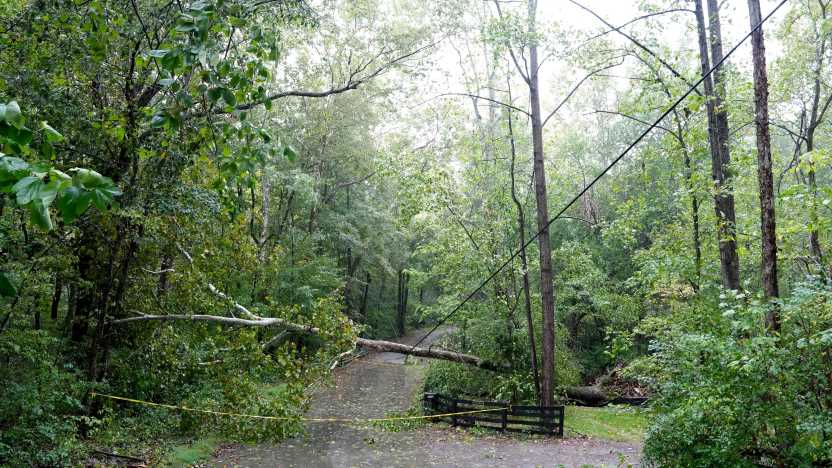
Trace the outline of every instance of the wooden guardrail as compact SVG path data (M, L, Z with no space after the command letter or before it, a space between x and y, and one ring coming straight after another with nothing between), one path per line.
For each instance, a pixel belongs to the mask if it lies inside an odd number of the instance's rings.
M462 415L453 415L440 418L449 422L455 426L469 427L476 426L505 431L530 432L562 437L564 420L564 406L557 406L545 407L530 405L512 405L507 402L459 399L436 393L425 393L423 397L423 405L425 414L439 414L489 410L494 410Z

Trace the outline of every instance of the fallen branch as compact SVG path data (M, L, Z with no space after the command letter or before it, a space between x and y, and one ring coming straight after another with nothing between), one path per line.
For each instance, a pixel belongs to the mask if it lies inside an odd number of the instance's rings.
M401 354L460 363L499 373L511 372L511 366L486 360L477 356L441 349L412 347L409 345L387 341L362 338L356 338L354 345L377 351L397 353ZM182 315L178 314L162 315L152 315L142 314L135 317L113 320L111 324L122 324L143 321L197 321L218 323L222 325L239 326L277 327L300 333L317 335L321 333L319 328L297 324L278 318L245 319L210 315ZM590 406L601 406L609 402L613 397L604 391L603 386L610 376L603 376L595 385L567 387L565 391L567 397ZM287 335L284 331L263 345L264 352L274 347L276 342L282 341ZM354 351L353 349L338 355L334 364Z
M109 323L114 325L142 321L178 321L209 322L218 323L223 325L240 326L269 327L279 327L301 333L316 334L320 333L319 329L315 327L302 325L293 323L280 318L268 318L248 319L210 315L198 314L191 315L181 314L155 315L142 314L137 316L114 320Z
M306 326L294 323L278 318L268 318L248 319L201 314L189 315L178 314L156 315L141 314L137 316L114 320L110 323L114 325L145 321L178 321L209 322L232 326L275 327L306 334L320 335L320 329L310 326ZM510 370L509 366L488 361L473 355L438 349L415 348L404 344L386 341L357 338L354 345L379 351L390 352L442 360L460 363L498 372L505 372ZM274 339L264 344L264 349L272 348Z
M227 301L232 302L234 309L243 314L254 320L260 320L263 318L248 310L247 308L236 302L232 300L229 296L224 293L220 291L212 284L208 282L208 289L214 294L222 299Z

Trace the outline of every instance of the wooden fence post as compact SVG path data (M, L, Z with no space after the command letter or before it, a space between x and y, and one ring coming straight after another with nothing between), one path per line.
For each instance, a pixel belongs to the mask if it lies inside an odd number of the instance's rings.
M458 412L457 405L457 400L453 398L451 408L451 412L454 413ZM457 415L453 414L455 415L452 415L452 425L455 426L457 425Z
M502 431L506 431L508 422L508 413L509 409L508 408L504 408L502 412L502 418L501 429Z

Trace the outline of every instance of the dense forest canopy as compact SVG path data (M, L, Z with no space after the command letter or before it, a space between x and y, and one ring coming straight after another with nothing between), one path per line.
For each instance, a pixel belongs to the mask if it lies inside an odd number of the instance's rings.
M427 371L426 390L549 405L567 401L598 404L635 388L652 399L644 457L661 466L820 466L832 463L832 132L832 6L825 0L484 1L480 0L6 0L0 3L0 376L0 465L60 466L83 463L90 447L152 442L156 434L211 434L242 441L281 439L301 431L310 388L357 346L383 350L410 329L443 325L447 350ZM267 423L113 404L95 393L223 411L287 417Z

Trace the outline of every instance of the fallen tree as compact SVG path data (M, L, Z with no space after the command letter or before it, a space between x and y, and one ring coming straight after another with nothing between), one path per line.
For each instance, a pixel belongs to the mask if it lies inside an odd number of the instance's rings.
M174 314L156 315L137 313L137 316L113 320L109 323L116 325L147 321L167 321L208 322L231 326L270 327L283 329L281 333L263 344L263 348L266 353L286 337L286 332L320 335L322 331L317 327L301 325L279 318L258 316L217 289L212 284L208 284L208 290L221 299L231 302L232 309L247 318L232 317L206 314ZM381 340L375 340L357 337L354 341L354 345L378 351L397 353L464 364L499 373L510 372L512 368L507 364L490 361L477 356L441 349L413 347L405 344ZM611 374L599 379L594 385L565 387L565 394L570 399L591 406L600 406L609 402L613 397L604 390L603 386L610 378Z
M144 321L176 321L209 322L233 326L275 327L300 333L318 335L320 330L314 327L297 324L278 318L265 318L261 317L245 319L241 318L199 314L192 315L178 314L156 315L140 314L136 316L112 321L113 325ZM473 355L440 349L412 347L408 345L388 341L359 338L355 338L355 345L383 352L393 352L408 355L450 361L473 366L497 372L506 372L510 370L509 366L489 361ZM272 347L271 340L263 345L265 350Z

